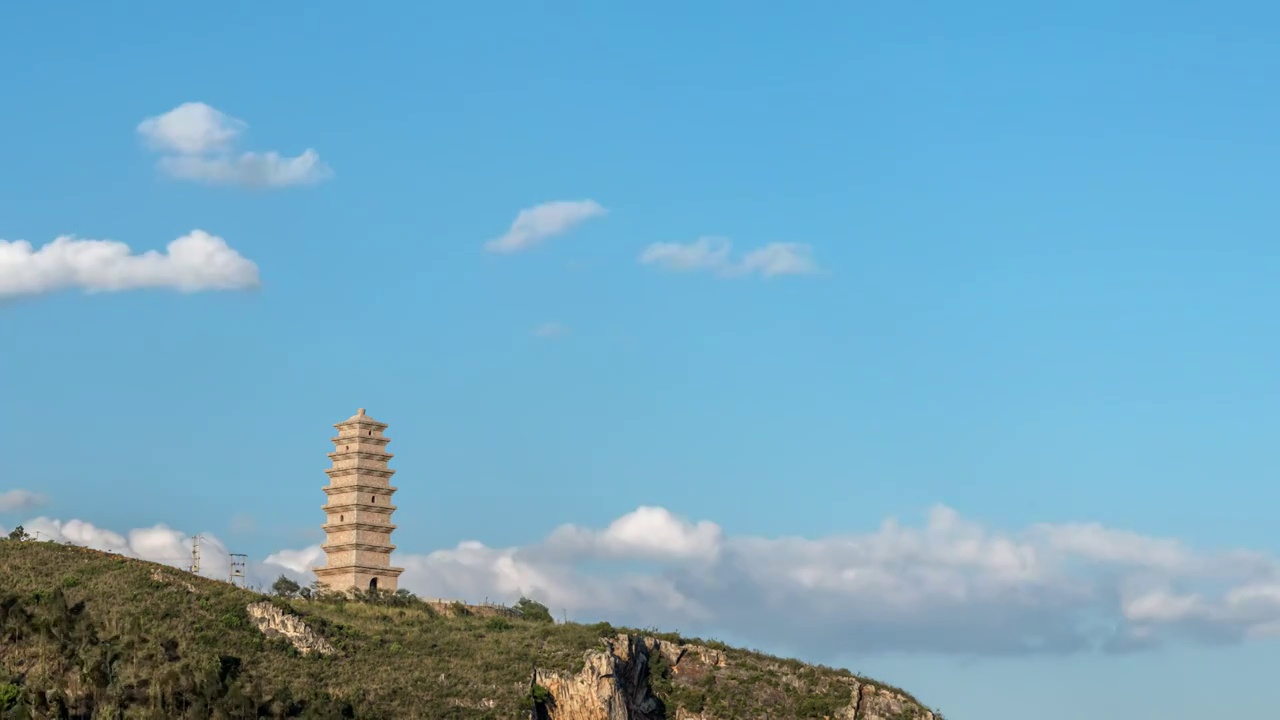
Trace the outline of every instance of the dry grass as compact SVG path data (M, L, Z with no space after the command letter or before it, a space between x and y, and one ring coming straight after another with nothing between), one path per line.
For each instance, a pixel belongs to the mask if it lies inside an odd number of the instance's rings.
M0 541L0 718L32 703L48 689L56 692L43 711L73 717L321 717L473 719L524 718L531 671L573 673L582 669L587 652L603 648L602 638L617 632L607 625L554 624L480 616L451 617L420 601L391 606L349 601L273 600L301 618L339 649L335 656L302 656L283 640L267 640L248 619L246 606L263 598L260 594L150 563L53 543ZM655 663L654 691L666 702L670 718L676 706L710 711L720 718L756 717L765 709L773 719L820 718L849 702L851 674L708 643L724 651L729 662L721 669L681 663L679 673ZM692 642L673 635L654 634L661 639L680 644Z

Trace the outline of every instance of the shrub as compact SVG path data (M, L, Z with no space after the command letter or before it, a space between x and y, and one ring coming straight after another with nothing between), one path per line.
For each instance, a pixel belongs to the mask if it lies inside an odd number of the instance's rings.
M554 700L549 689L536 683L531 686L529 691L522 700L521 705L523 710L533 710Z
M220 622L223 627L228 630L239 630L247 628L249 624L247 616L244 612L228 612L221 615Z
M301 587L297 582L292 580L281 574L271 587L275 595L282 597L292 597L300 591Z
M21 697L21 689L16 685L9 683L0 684L0 711L5 711L10 710L16 707Z
M536 622L554 623L554 619L549 610L545 605L526 597L522 596L513 607L524 619Z

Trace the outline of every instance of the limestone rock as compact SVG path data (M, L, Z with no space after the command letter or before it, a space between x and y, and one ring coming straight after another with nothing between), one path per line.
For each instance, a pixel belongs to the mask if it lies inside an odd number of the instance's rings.
M575 675L541 675L535 680L549 690L554 700L547 709L550 720L662 720L660 704L650 691L648 657L657 642L649 638L635 638L624 634L605 640L606 649L588 655L584 669Z
M838 718L842 720L898 720L898 718L908 717L914 720L934 720L934 714L930 711L921 708L914 702L899 693L883 688L856 682L853 701Z
M664 660L678 673L682 662L695 661L698 665L708 668L726 667L726 655L721 651L697 645L680 645L658 641L652 638L644 638L648 647L655 647L662 655Z
M539 673L534 680L549 691L553 699L548 705L544 717L550 720L660 720L663 716L660 702L652 695L649 674L650 658L660 655L675 676L695 678L728 666L725 654L718 650L696 645L682 645L665 642L649 637L635 637L621 634L604 640L605 649L587 654L583 670L573 675ZM827 720L935 720L934 714L900 693L849 678L850 704ZM735 718L720 718L708 712L693 713L681 708L666 708L676 720L739 720Z
M336 653L336 649L326 640L310 628L298 617L287 613L267 600L249 605L247 609L250 618L262 633L269 638L282 637L289 641L300 653L307 654L314 652L325 655Z

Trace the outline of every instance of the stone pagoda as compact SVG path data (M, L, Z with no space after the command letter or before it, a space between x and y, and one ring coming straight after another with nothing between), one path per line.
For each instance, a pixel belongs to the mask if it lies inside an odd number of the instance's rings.
M329 498L323 508L328 516L323 527L327 538L321 547L326 555L326 566L313 568L318 580L330 590L345 592L352 589L394 591L403 568L391 567L390 558L395 546L391 544L390 535L396 526L391 523L391 516L395 509L390 500L397 489L389 484L395 471L387 466L392 455L385 451L389 440L383 433L389 425L373 420L362 407L355 415L335 425L339 435L331 439L336 450L328 454L333 466L326 470L331 482L323 489Z

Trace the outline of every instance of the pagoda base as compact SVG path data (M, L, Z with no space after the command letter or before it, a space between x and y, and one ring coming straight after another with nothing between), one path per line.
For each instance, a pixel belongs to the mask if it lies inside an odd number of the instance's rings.
M321 584L330 591L345 593L353 590L366 591L374 589L384 592L396 592L398 588L398 578L405 568L364 566L351 565L347 566L313 568L314 573Z

